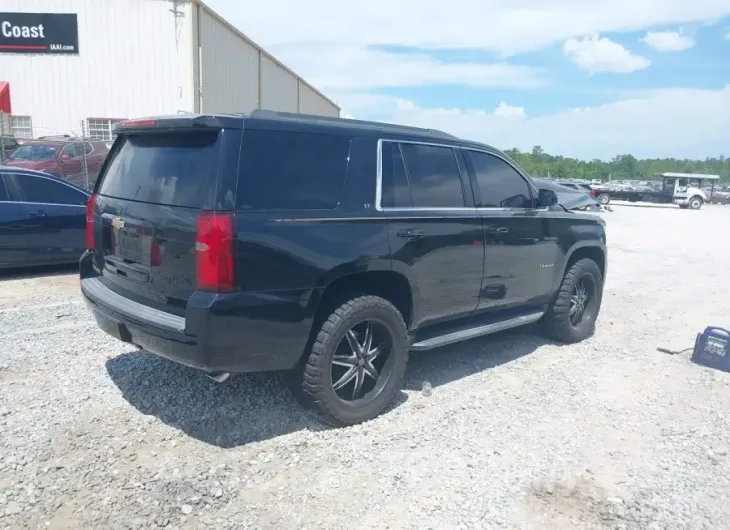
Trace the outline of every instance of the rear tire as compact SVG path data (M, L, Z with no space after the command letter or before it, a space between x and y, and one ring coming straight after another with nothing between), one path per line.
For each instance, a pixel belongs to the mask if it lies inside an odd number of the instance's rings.
M600 309L603 291L603 280L601 272L596 262L587 258L579 260L572 265L565 274L557 296L542 319L544 331L551 337L565 343L578 343L594 333L595 325Z
M407 340L407 328L399 311L388 301L380 297L365 295L350 299L334 310L322 324L300 371L301 390L298 394L304 405L328 423L339 426L353 425L375 418L389 405L402 385L408 359Z
M598 195L597 199L602 205L606 205L610 203L610 199L611 200L609 195L605 193L603 193Z

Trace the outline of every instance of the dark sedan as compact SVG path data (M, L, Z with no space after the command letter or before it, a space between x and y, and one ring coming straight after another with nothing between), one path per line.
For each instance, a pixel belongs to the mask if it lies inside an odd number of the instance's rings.
M0 268L69 264L77 262L86 247L85 236L85 217L89 191L47 174L36 171L0 166Z

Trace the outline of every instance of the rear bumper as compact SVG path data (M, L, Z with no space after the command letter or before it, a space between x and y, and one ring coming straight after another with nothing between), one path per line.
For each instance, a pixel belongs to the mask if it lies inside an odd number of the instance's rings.
M84 300L102 330L121 341L138 346L150 352L187 366L209 372L247 372L291 369L295 366L305 349L312 321L308 316L308 310L289 295L278 296L255 294L220 295L213 293L196 292L189 300L184 317L165 312L128 299L106 287L98 277L81 278L81 289Z

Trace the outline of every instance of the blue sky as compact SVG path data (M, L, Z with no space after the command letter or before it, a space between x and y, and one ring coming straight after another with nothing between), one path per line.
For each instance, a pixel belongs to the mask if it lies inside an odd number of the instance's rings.
M583 158L608 158L624 152L647 157L702 157L730 154L730 2L726 0L605 0L599 3L580 0L451 0L446 8L442 0L377 0L356 4L332 0L311 0L304 5L278 0L252 4L231 0L208 0L209 5L343 107L343 115L436 128L503 148L516 147L527 150L538 144L550 152Z
M562 43L555 43L537 51L525 53L509 59L510 63L543 69L547 85L529 89L493 88L487 87L477 88L461 85L431 85L420 87L399 87L378 91L384 94L409 99L421 106L441 106L446 101L458 101L467 108L494 108L503 100L519 101L532 114L547 114L576 107L591 106L612 101L619 95L637 90L657 89L689 86L713 90L722 89L730 80L730 41L725 39L725 26L730 27L730 18L724 18L710 25L702 25L690 32L696 45L679 53L669 53L656 50L643 41L647 31L639 31L601 35L650 60L650 66L627 75L616 75L611 72L588 74L564 57ZM429 50L382 45L383 50L403 54L426 53L439 60L447 62L469 60L489 63L501 60L499 54L480 50Z

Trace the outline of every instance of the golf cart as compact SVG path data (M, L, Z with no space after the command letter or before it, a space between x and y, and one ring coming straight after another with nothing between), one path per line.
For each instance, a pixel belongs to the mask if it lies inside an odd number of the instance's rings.
M683 209L700 209L704 203L709 202L714 190L714 183L720 179L719 175L683 173L671 173L667 172L655 175L662 178L661 186L653 190L649 188L640 189L630 188L623 188L603 186L595 188L597 199L601 204L606 205L613 199L634 202L640 201L664 204L676 204ZM712 188L709 196L702 188L702 183L710 181Z

